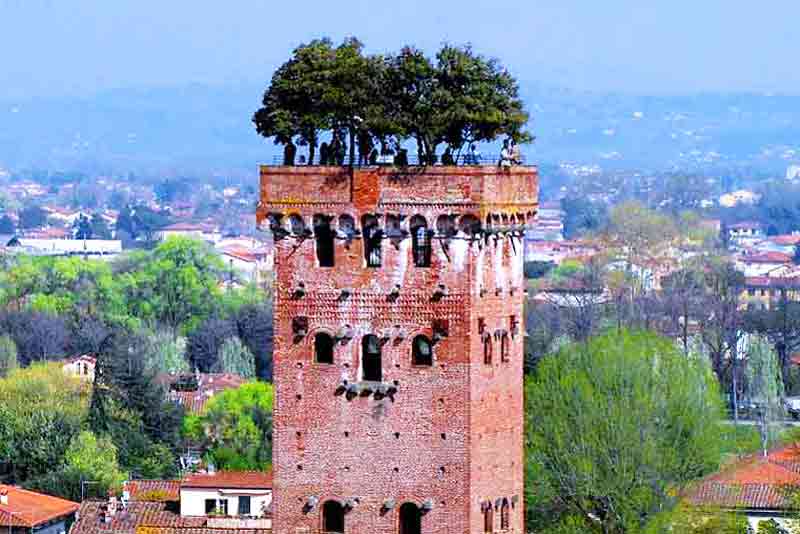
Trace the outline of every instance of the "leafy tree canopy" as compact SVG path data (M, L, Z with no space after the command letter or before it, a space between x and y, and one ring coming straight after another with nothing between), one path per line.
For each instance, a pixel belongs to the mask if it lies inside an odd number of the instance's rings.
M720 459L720 423L722 416L718 387L707 365L678 351L674 342L651 333L622 330L563 347L557 354L544 357L525 386L528 448L526 466L531 481L527 486L528 526L536 529L568 516L581 517L585 532L622 533L638 531L655 513L672 504L672 495L677 487L716 468Z
M415 48L407 46L397 53L385 56L364 54L362 43L354 38L345 39L338 47L328 38L314 40L295 49L291 58L276 71L264 95L262 105L253 118L257 133L280 143L298 142L310 146L312 155L319 142L321 132L330 131L334 137L345 131L350 139L350 153L353 158L356 141L365 138L385 142L391 137L415 140L421 157L433 158L438 146L444 143L452 150L461 150L466 143L494 140L505 133L524 143L533 139L525 129L528 118L519 95L518 85L514 77L495 60L477 54L468 46L444 45L432 60Z

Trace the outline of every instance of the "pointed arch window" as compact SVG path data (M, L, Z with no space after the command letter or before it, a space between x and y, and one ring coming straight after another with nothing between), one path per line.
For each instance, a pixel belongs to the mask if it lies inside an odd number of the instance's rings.
M494 532L494 519L493 508L491 503L485 503L483 512L484 518L484 534L490 534Z
M488 333L483 335L484 365L492 365L492 337Z
M332 336L324 332L318 332L315 336L314 342L315 358L316 363L329 364L334 364L334 340Z
M323 518L323 531L329 533L344 534L345 530L345 510L341 503L331 500L325 502L322 508Z
M500 530L510 530L510 509L509 502L507 498L503 498L501 505L500 514Z
M382 358L380 341L376 335L368 335L363 337L362 342L362 379L365 381L373 381L378 382L382 381Z
M364 253L367 267L376 268L382 266L382 245L383 231L380 227L378 219L375 215L368 214L363 216L362 221L362 228L364 248Z
M414 264L418 267L430 267L431 263L431 235L425 218L420 215L415 215L410 222L410 228L412 240L412 248Z
M316 251L318 262L320 267L333 267L335 262L334 232L331 226L331 218L325 215L318 214L313 217L314 234L316 243Z

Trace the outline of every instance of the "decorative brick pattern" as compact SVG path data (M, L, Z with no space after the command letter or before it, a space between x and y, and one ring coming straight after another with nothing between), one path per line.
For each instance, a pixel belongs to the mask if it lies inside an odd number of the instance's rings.
M277 534L322 533L322 507L331 499L347 505L346 533L397 534L400 505L411 501L423 509L422 532L434 534L483 533L483 508L496 505L495 532L500 530L500 507L504 498L511 504L509 532L523 533L523 479L522 332L513 332L512 316L520 320L523 312L523 228L534 220L537 209L538 177L534 167L434 167L402 173L383 168L353 170L336 167L262 167L258 222L263 228L272 227L276 238L274 468L273 530ZM400 234L385 235L381 241L381 267L366 268L362 222L364 214L375 214L383 227L388 216L400 216ZM314 215L330 216L335 230L335 267L319 268L313 231ZM380 339L383 383L361 383L362 337L372 334ZM430 267L415 267L408 221L417 214L425 218L431 237ZM421 334L434 341L433 366L411 365L412 338ZM334 364L315 363L314 338L319 331L335 337ZM495 356L491 365L484 364L482 336L478 332L479 317L490 336ZM461 223L461 217L470 214L484 226L477 234ZM348 234L337 224L344 213L355 221L356 232ZM449 234L439 225L445 215L453 220L456 229ZM289 217L300 217L307 231L292 231ZM307 318L308 330L292 327L296 317ZM508 361L500 360L502 337L508 342Z

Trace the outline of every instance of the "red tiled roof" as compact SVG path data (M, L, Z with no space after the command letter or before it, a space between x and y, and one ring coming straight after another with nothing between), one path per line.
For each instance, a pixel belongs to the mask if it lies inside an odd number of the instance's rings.
M147 527L143 534L272 534L272 529L247 529L237 528L234 530L227 528L216 528L208 527L202 528L180 527Z
M761 223L753 221L745 221L733 224L728 226L728 229L759 229L763 227Z
M759 454L753 454L706 478L690 488L686 495L687 500L692 504L698 506L720 506L728 508L763 509L786 509L792 506L792 490L800 489L800 444L794 444L771 452L765 457Z
M787 264L792 262L792 257L787 254L779 252L763 252L755 254L739 256L739 260L745 263L774 263Z
M258 260L258 255L253 251L242 247L232 246L221 248L222 253L224 254L240 260L253 263Z
M781 235L770 237L768 240L777 245L795 245L800 244L800 234L791 234L787 235Z
M181 488L216 488L239 489L272 489L272 470L268 471L220 471L212 474L202 473L188 474L181 483Z
M126 482L124 488L129 494L130 501L141 501L143 497L151 497L144 500L152 500L153 493L164 493L164 498L158 500L169 501L179 501L180 480L132 480Z
M85 501L80 507L78 518L70 530L70 534L105 534L111 532L118 534L136 534L137 527L144 525L149 525L171 527L175 526L197 528L203 528L208 520L204 517L182 517L178 513L167 510L168 504L163 502L129 502L125 508L118 510L107 523L103 518L107 512L107 503L103 501Z
M8 505L0 505L0 525L6 526L10 525L19 527L32 528L46 522L71 515L79 508L78 503L51 496L30 491L17 487L0 484L0 491L8 492Z
M198 389L193 391L172 391L168 393L169 398L183 406L188 413L199 414L203 412L208 401L216 394L229 389L236 389L248 381L242 377L232 373L204 373L198 375ZM167 385L171 385L180 379L181 375L171 375L163 374L156 378L157 382Z

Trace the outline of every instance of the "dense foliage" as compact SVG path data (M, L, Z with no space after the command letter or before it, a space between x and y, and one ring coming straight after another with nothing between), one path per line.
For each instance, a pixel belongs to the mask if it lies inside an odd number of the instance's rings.
M610 533L637 532L656 512L673 503L674 489L716 468L720 459L720 423L722 416L718 387L708 366L698 358L685 356L671 341L650 333L621 331L596 337L585 343L570 344L540 362L525 385L527 423L528 519L530 528L540 528L569 516L587 531Z
M197 443L202 443L208 451L208 458L217 468L232 470L246 470L267 469L272 463L272 421L273 391L271 385L261 382L252 382L243 385L237 389L226 391L216 396L209 401L203 414L199 416L189 416L184 419L184 435Z
M362 42L348 37L337 47L328 39L318 39L298 47L290 59L276 71L264 95L263 105L253 117L257 132L280 143L298 142L310 147L311 161L324 132L331 132L334 148L333 161L343 162L346 135L349 139L350 157L354 159L356 144L364 157L376 140L383 145L392 137L402 140L414 139L422 161L434 161L438 146L445 143L450 151L460 151L467 143L493 140L504 133L524 142L531 139L525 128L528 118L521 101L517 82L498 62L477 54L469 47L443 46L432 60L413 47L405 47L400 52L386 56L364 54Z

